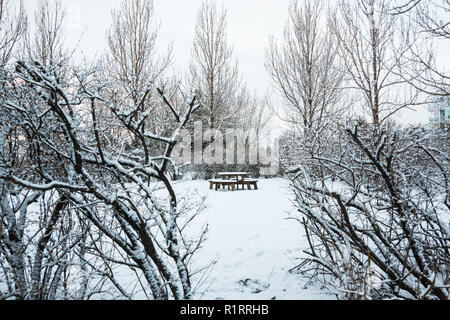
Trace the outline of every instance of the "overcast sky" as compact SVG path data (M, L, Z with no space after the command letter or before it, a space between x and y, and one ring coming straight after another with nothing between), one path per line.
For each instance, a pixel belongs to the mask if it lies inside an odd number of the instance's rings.
M233 46L235 57L239 61L240 70L250 89L256 90L263 95L269 87L270 83L264 67L264 57L269 35L279 38L282 34L287 17L289 0L227 0L217 2L224 5L228 10L228 35L229 43ZM111 22L111 10L120 7L121 0L62 0L68 9L68 16L66 28L68 45L76 43L82 33L80 46L87 57L103 53L106 47L105 36ZM157 20L161 23L159 38L159 45L162 51L171 43L173 43L175 62L174 68L182 73L186 70L189 62L193 35L196 21L197 11L201 0L154 0ZM423 106L416 112L407 111L401 119L411 122L426 122L429 117ZM440 47L440 59L442 65L450 65L450 43ZM38 0L25 0L31 13L34 9Z

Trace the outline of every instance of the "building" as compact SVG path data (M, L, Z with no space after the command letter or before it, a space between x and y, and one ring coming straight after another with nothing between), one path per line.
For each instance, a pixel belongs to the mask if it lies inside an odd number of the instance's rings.
M430 116L429 121L430 127L435 128L442 128L442 127L450 125L450 99L447 98L445 101L436 103L429 107Z

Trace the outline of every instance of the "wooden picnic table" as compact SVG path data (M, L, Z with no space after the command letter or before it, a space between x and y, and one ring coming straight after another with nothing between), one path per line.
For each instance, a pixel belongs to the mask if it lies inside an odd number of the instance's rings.
M256 191L258 189L257 184L258 180L252 179L245 179L250 176L250 173L244 172L222 172L217 174L217 176L221 177L221 180L210 180L210 189L214 189L213 188L215 184L217 191L220 186L224 187L227 186L234 191L235 184L238 190L240 185L244 191L245 185L247 185L248 189L253 185Z

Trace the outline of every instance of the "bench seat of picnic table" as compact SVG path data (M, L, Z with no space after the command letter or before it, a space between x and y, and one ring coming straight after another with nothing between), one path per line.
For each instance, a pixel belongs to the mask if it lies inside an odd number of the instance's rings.
M256 184L260 181L257 179L244 179L246 180L238 181L237 183L238 187L241 186L244 191L246 185L247 187L248 188L246 189L251 190L251 186L253 186L255 190L258 190L258 185Z
M211 179L213 180L209 180L210 184L210 189L212 190L214 186L216 191L221 187L225 188L226 185L230 190L230 186L233 191L234 191L236 184L237 186L237 181L232 180L216 179Z
M239 180L240 181L235 180L215 179L211 179L213 180L209 180L211 191L214 187L216 191L220 189L220 187L224 187L223 188L227 187L233 191L241 185L244 190L246 184L249 191L250 190L252 185L256 191L258 188L257 184L259 180L255 179L251 179Z

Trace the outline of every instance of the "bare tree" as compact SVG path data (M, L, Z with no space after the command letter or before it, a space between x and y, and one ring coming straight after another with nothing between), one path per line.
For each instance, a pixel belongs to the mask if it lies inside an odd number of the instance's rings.
M391 2L383 0L360 0L356 1L340 1L336 12L331 15L331 23L333 32L338 42L338 53L348 75L348 87L354 90L362 99L363 113L370 115L372 123L379 125L404 108L410 108L423 103L419 98L417 91L410 87L407 82L398 75L399 71L408 61L409 47L414 44L401 36L402 30L410 35L415 33L414 26L406 22L399 17L391 14Z
M310 0L300 4L296 1L291 2L289 10L289 19L285 28L283 41L280 46L272 38L267 52L266 68L272 79L275 87L280 94L286 107L283 113L278 112L282 119L297 126L299 130L305 133L309 132L320 131L329 124L331 119L337 116L341 110L338 109L341 96L341 84L344 74L337 68L336 59L336 45L327 27L323 27L323 17L324 5L322 1Z
M135 102L139 99L138 93L142 91L147 83L157 81L167 69L172 60L171 51L159 57L156 44L159 27L155 18L153 0L137 0L135 1L123 1L120 10L114 10L112 13L113 22L108 34L108 45L109 51L107 57L110 74L129 91L130 98Z
M436 37L445 38L450 38L450 28L449 21L443 18L450 13L450 0L433 0L429 1L415 0L398 0L393 8L392 14L400 15L398 14L412 13L417 14L414 18L424 31Z
M79 230L72 224L73 229L69 230L62 224L74 219L67 214L65 197L54 193L45 196L43 192L26 190L0 178L1 197L0 214L0 245L1 267L0 276L2 284L0 299L54 299L74 294L74 290L70 292L66 286L68 278L74 276L69 270L73 254L66 248L77 245L81 239L74 234ZM7 1L0 1L1 46L2 68L14 54L14 49L26 35L27 21L22 2L18 4L18 10L16 14ZM0 124L1 138L2 162L23 170L27 167L26 149L21 140L24 133L18 124L17 119L8 112L2 112ZM53 51L58 45L59 28L62 22L59 18L59 8L54 15L55 22L47 15L52 15L47 3L41 2L38 16L40 16L37 33L41 38L39 54L46 57L45 61L48 62L60 54ZM15 94L17 86L12 79L7 80L8 70L2 70L2 80L1 99L6 99ZM24 93L22 97L25 101L39 105L29 94Z
M283 41L280 46L271 38L266 58L266 68L272 79L274 86L281 96L285 107L281 110L274 110L280 118L292 126L296 132L299 148L294 148L293 144L284 147L298 150L296 162L305 164L305 156L317 153L324 155L332 148L326 137L334 130L336 123L341 122L348 110L342 99L342 87L344 76L343 71L339 68L336 54L337 46L329 27L326 23L325 8L324 2L311 0L301 3L295 1L291 2L289 9L289 17L285 28ZM310 173L315 172L317 168L309 167Z
M396 5L392 10L392 15L397 15L404 16L416 24L420 32L415 36L422 39L422 43L410 47L409 54L410 63L405 65L398 74L406 81L417 89L428 95L433 96L433 103L437 100L446 100L450 95L450 76L447 70L443 66L439 66L436 60L437 56L434 44L450 40L450 21L447 16L450 12L450 1L446 0L426 1L417 0L415 1L395 1ZM404 38L410 40L409 36Z
M0 65L3 66L8 63L14 52L14 50L25 34L27 27L27 19L22 1L19 2L17 12L14 12L14 8L12 8L9 0L0 0Z
M272 115L270 111L269 104L267 96L263 98L258 97L257 93L249 94L247 87L242 86L240 91L236 97L237 114L236 115L235 128L241 131L247 139L248 143L259 144L259 139L267 127Z
M170 46L166 53L159 55L157 45L159 26L156 20L153 0L139 0L135 1L123 1L120 9L112 12L112 24L108 34L108 51L106 57L106 73L111 80L110 97L114 96L117 91L126 93L134 104L142 98L138 95L144 91L148 83L160 81L159 88L170 90L167 86L162 84L168 69L172 62L172 50ZM143 126L142 131L146 128L156 131L163 131L167 129L167 124L172 129L169 119L171 119L160 99L151 91L141 105L141 111L148 111L151 107L153 116Z
M24 54L22 54L22 58L39 61L43 65L47 67L52 66L55 72L63 74L63 69L68 63L73 53L68 50L65 45L64 24L67 12L61 1L39 0L37 9L34 18L34 33L27 32L27 41L26 39Z
M207 0L202 3L198 12L198 17L192 51L192 60L190 71L192 84L191 85L192 90L198 93L203 106L196 118L205 121L210 129L220 129L223 124L227 124L236 113L235 100L235 95L240 86L240 82L237 63L233 61L232 54L232 48L228 45L226 32L227 22L227 13L225 8L219 9L214 1Z
M196 202L187 209L180 203L167 174L172 152L177 142L179 132L187 123L192 115L199 107L194 96L188 100L182 113L157 89L171 113L177 126L168 137L156 135L141 128L152 112L143 112L141 106L150 92L155 90L154 84L148 83L146 89L139 93L140 100L134 105L126 92L117 93L113 100L109 100L108 82L91 69L86 72L73 71L70 83L59 84L56 77L38 63L31 65L20 61L12 78L22 78L18 93L10 91L2 99L0 105L3 111L13 117L24 134L22 142L34 151L27 154L32 165L26 170L20 170L11 164L2 162L0 166L0 178L28 190L47 192L54 190L63 195L69 208L91 223L96 232L105 235L116 249L113 257L91 245L82 247L91 248L103 260L139 271L138 281L142 281L149 299L188 299L192 298L191 274L189 268L190 259L200 246L204 232L198 241L184 237L184 231L192 216L179 220L184 214L197 214L201 208ZM121 146L111 142L107 129L110 125L137 137L139 153L129 152ZM100 102L114 117L110 123L97 122L97 106ZM166 144L162 154L154 154L149 146L153 140ZM40 103L24 104L22 92L37 98ZM123 288L107 271L106 275L121 293ZM165 191L163 196L155 195L157 188ZM41 112L39 105L47 105L47 111ZM1 147L9 142L7 135ZM150 180L157 182L150 188Z
M79 218L68 210L68 199L64 194L54 190L48 192L28 189L0 178L0 299L22 299L33 300L56 299L84 299L98 289L90 284L103 278L102 274L95 272L96 279L94 281L94 272L81 261L86 257L80 249L85 243L84 235L90 232L89 224L81 223ZM36 165L43 172L53 171L54 176L61 167L56 164L51 164L37 144L27 145L24 138L28 131L21 125L31 119L22 117L4 106L5 100L12 104L32 104L39 110L41 103L30 92L26 91L11 78L3 75L1 80L7 82L1 87L0 156L0 171L7 170L21 171L25 175L34 173L30 172L32 153L38 158ZM83 293L79 294L75 284L81 275L85 279ZM50 134L44 128L41 134Z

